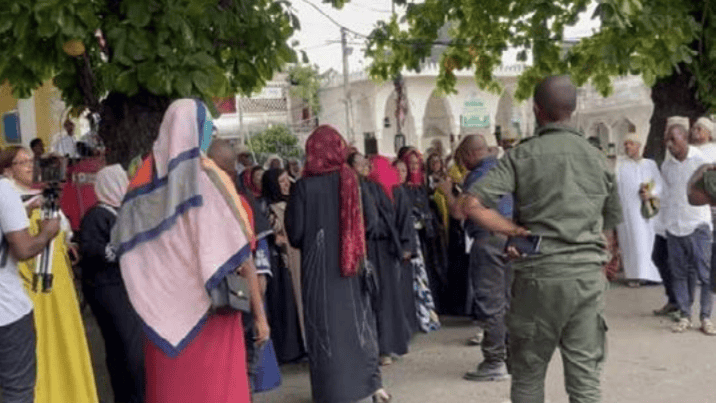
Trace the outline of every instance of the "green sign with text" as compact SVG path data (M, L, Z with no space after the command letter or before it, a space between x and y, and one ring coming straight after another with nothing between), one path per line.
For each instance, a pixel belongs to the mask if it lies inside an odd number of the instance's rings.
M489 111L483 100L476 98L472 98L464 102L463 112L461 116L461 126L467 128L490 128L490 118Z

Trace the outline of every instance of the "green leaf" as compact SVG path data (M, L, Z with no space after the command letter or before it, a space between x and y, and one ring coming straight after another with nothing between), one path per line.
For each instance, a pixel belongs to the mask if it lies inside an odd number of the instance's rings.
M8 31L9 30L13 27L13 21L10 17L6 15L2 15L0 19L0 34L2 34Z
M182 18L178 20L179 29L180 27L182 37L185 42L187 47L191 49L194 47L194 35L188 23Z
M135 95L139 91L139 87L137 81L136 73L131 70L126 70L119 74L114 84L116 90L122 93L129 95Z
M37 1L32 10L36 13L46 9L54 6L57 4L57 0L41 0Z
M58 26L51 16L45 13L36 13L36 20L38 24L36 32L40 38L50 38L58 32L59 28Z
M191 79L184 74L177 74L174 79L174 87L178 93L182 98L188 98L192 96L192 83Z
M127 45L131 50L133 61L142 61L150 57L153 52L150 48L150 42L147 36L147 31L139 29L130 29L127 38Z
M126 66L133 66L134 62L127 56L127 48L126 50L127 38L125 34L119 37L117 42L113 49L113 56L116 61Z
M129 4L127 4L127 18L135 27L139 28L143 28L148 25L151 20L152 16L148 6L148 2L142 1L124 1Z
M204 72L205 71L197 70L192 73L192 81L193 83L201 93L208 93L212 85L212 81L209 75Z
M216 60L205 52L198 52L189 55L185 60L185 64L195 67L205 67L212 66L216 64Z
M152 81L152 77L158 67L153 63L149 62L145 62L137 66L137 78L140 83L146 84Z
M17 38L25 37L28 33L28 28L30 23L30 19L29 15L22 15L15 20L13 28L13 35Z

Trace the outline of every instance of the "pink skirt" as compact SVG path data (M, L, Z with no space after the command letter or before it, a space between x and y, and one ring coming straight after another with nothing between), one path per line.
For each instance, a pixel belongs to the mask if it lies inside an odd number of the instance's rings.
M175 358L170 358L152 342L147 340L145 344L146 403L250 403L249 385L246 364L244 338L241 315L239 312L230 314L211 315L196 338Z

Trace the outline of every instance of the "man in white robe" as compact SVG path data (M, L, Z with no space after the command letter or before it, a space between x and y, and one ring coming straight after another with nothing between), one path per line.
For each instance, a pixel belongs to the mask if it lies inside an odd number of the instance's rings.
M641 142L635 134L630 134L625 139L624 144L626 156L618 159L616 170L618 191L623 211L624 221L617 226L618 239L626 278L631 286L639 286L643 281L656 282L662 281L657 268L651 258L654 245L655 233L654 226L659 217L644 218L641 211L642 203L642 196L640 190L642 184L651 183L650 195L659 197L663 187L660 173L655 161L641 157Z
M716 162L716 143L714 143L712 137L714 128L714 124L708 117L701 117L695 123L690 132L690 136L689 143L699 149L703 153L706 158L712 162Z

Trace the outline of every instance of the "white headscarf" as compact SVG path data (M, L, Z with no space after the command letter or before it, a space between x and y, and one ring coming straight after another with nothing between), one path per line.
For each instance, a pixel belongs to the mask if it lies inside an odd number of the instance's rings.
M99 201L103 203L116 208L120 207L128 186L129 181L126 173L119 163L102 168L97 174L95 185L95 192Z
M272 167L270 166L272 161L277 160L280 162L280 168L282 169L286 168L284 166L283 160L280 155L276 154L273 154L269 155L264 165L264 170L267 171Z

